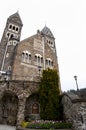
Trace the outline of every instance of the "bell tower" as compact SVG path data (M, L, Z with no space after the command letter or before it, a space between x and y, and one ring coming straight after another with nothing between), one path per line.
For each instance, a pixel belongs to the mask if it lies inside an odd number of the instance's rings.
M48 49L45 49L45 53L47 57L48 56L47 60L46 58L45 61L46 59L46 64L49 65L50 63L52 67L52 65L58 70L59 70L58 66L57 55L55 43L55 39L53 34L50 29L46 26L42 29L41 34L44 35L46 44L45 43L45 48L46 48ZM52 59L50 58L48 52L47 54L48 50L49 47L50 49L49 53L50 52L52 52ZM53 62L52 60L53 58ZM48 48L47 47L48 45ZM48 66L47 65L47 67L48 67Z
M18 12L16 12L16 13L10 16L9 17L7 20L6 27L5 27L3 35L1 40L0 47L0 70L3 71L7 72L7 70L12 70L13 64L14 59L16 51L16 48L20 41L22 27L23 25L20 17Z

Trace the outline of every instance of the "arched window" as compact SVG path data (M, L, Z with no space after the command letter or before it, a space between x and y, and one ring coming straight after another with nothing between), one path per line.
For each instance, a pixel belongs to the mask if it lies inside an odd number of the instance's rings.
M23 51L22 56L22 62L24 62L25 58L25 53Z
M28 53L26 53L25 58L28 59Z
M22 62L30 63L31 61L31 54L27 51L23 51L22 56Z
M46 39L46 41L50 47L54 47L54 41L50 39Z
M31 54L29 54L29 59L31 62Z
M12 25L9 25L9 29L12 29Z
M19 27L13 24L9 24L8 29L16 33L18 33L19 29Z
M46 60L46 65L48 65L48 60Z
M52 68L53 66L53 61L49 58L47 58L46 61L46 67L48 67Z
M35 54L35 64L37 65L41 65L43 62L43 57L39 54Z
M26 53L26 61L27 63L31 63L31 55L28 51L28 53Z
M38 63L40 63L40 57L38 55Z
M51 65L51 61L49 59L48 64L49 62L49 67Z
M15 30L15 26L13 26L13 30Z
M43 63L43 57L41 57L41 63Z
M16 27L16 31L18 31L18 27Z
M37 62L37 56L35 54L35 62Z

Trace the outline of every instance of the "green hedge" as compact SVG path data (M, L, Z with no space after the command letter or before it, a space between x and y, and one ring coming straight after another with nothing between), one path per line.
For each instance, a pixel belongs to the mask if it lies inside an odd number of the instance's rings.
M73 127L72 126L72 124L70 123L60 122L56 122L54 123L50 122L48 123L35 123L27 125L27 128L34 129L65 129Z

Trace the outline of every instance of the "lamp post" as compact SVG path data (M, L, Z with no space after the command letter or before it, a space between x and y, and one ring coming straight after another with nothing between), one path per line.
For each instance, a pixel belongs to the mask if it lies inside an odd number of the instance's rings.
M4 54L2 63L1 67L1 71L3 71L4 67L5 60L8 47L9 38L7 38L7 44L6 45Z
M76 83L77 91L79 91L77 80L77 76L75 74L74 78Z

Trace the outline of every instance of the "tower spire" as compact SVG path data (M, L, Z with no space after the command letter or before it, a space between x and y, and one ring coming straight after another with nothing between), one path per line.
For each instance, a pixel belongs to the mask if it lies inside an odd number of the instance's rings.
M22 26L23 25L20 17L18 12L16 12L16 13L10 16L9 17L7 20L7 21L3 35L1 40L0 49L0 70L3 71L7 71L9 67L12 69L13 65L14 56L15 50L16 45L19 43L21 34Z

